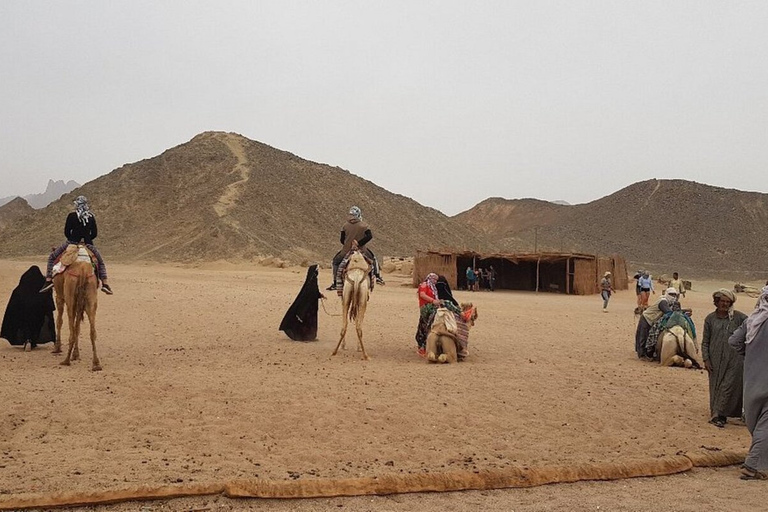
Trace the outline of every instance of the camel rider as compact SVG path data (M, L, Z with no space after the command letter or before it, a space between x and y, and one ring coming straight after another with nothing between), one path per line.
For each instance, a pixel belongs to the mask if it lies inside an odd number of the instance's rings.
M639 358L646 358L645 347L646 341L650 332L651 326L664 316L665 313L672 311L672 307L677 301L679 297L678 291L671 287L666 289L665 293L658 301L644 310L640 316L636 332L635 343L636 352Z
M101 290L108 295L114 294L107 281L106 267L100 254L93 244L93 240L97 237L97 226L95 217L89 206L87 198L79 195L74 201L75 211L70 213L66 219L64 232L67 241L50 253L48 260L46 278L46 283L40 291L41 293L49 291L53 287L52 272L55 262L70 244L78 244L82 240L98 261L98 272L102 285Z
M371 230L362 218L361 209L356 206L352 206L349 211L349 216L347 221L342 228L340 234L340 241L343 246L341 250L335 255L332 261L332 265L334 282L327 290L336 290L336 285L335 281L339 266L348 253L355 248L360 249L363 254L370 260L374 262L372 268L378 284L385 284L379 274L377 261L372 252L365 246L373 237Z

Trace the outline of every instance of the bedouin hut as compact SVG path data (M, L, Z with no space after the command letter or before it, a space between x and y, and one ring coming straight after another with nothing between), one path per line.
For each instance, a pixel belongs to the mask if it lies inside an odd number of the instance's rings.
M599 284L605 272L611 271L613 289L628 289L628 280L626 261L620 256L603 256L591 254L548 252L500 254L482 254L473 252L417 251L414 261L413 282L416 286L425 279L428 273L433 272L446 277L453 289L467 289L466 268L470 267L474 269L481 268L485 271L493 267L496 275L495 289L538 291L583 295L599 293Z

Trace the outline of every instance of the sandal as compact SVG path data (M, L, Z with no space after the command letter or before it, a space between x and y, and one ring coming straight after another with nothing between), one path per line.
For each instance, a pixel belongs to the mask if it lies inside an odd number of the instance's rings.
M714 417L708 422L719 428L724 428L727 420L725 418L719 417Z
M754 470L748 466L743 465L741 470L742 476L741 474L740 479L745 480L764 480L768 479L768 474L757 470Z

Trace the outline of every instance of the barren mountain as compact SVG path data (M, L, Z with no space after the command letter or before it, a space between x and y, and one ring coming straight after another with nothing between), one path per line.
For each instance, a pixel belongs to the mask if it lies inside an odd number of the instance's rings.
M339 233L351 205L359 205L375 236L369 247L380 255L412 255L417 248L465 247L484 248L486 243L470 229L436 210L425 207L406 197L395 194L340 168L312 162L236 134L217 132L206 132L153 158L126 165L88 183L45 208L33 213L23 225L13 224L0 231L5 243L0 249L2 257L47 253L51 245L62 242L64 221L75 195L88 196L98 221L99 233L96 244L108 259L164 261L243 260L269 255L296 261L313 260L327 262L340 247Z
M49 179L45 192L38 194L30 194L23 197L31 207L36 209L43 208L52 202L58 199L64 194L69 192L80 186L77 182L71 180L66 182L59 180L56 181ZM19 196L9 196L0 199L0 205L4 205Z
M24 218L32 214L34 210L27 202L27 201L20 197L16 197L9 202L1 206L0 207L0 233L8 226L10 226L16 223L22 224L26 222Z
M727 189L681 180L649 180L634 184L606 197L582 205L557 205L529 199L517 200L489 199L454 218L488 233L495 233L499 244L507 250L533 250L535 243L540 249L573 250L594 253L618 253L638 264L668 268L674 266L698 273L768 272L768 254L758 241L768 228L768 194Z

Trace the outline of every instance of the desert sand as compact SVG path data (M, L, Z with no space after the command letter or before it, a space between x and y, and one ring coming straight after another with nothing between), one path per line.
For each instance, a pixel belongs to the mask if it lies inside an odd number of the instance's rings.
M90 344L81 337L81 361L63 368L47 343L29 354L0 340L0 496L75 490L111 489L142 484L203 483L235 478L295 479L344 477L641 459L700 449L746 451L750 435L738 421L721 430L709 425L707 378L704 371L666 368L637 360L633 351L634 291L619 291L604 315L599 296L567 296L547 293L454 291L456 298L476 303L480 317L470 336L470 358L459 365L429 365L415 354L416 294L407 275L386 274L387 285L375 288L365 321L365 342L371 361L359 360L353 331L348 334L348 350L330 358L340 327L340 300L331 291L320 313L318 342L292 342L276 328L304 280L306 269L211 265L195 267L151 264L110 265L114 296L100 295L97 329L102 372L90 372ZM737 467L693 471L674 476L493 491L294 501L244 501L213 497L105 506L97 510L235 510L253 508L272 510L553 510L718 510L738 505L740 510L764 510L768 488L761 483L739 481ZM711 291L727 283L695 282L683 305L693 308L697 329L711 310ZM42 261L0 261L0 307L2 311L23 270ZM749 312L755 300L740 295L736 308ZM330 283L330 272L323 270L320 285Z

